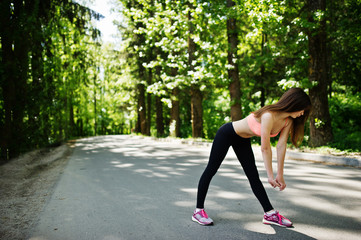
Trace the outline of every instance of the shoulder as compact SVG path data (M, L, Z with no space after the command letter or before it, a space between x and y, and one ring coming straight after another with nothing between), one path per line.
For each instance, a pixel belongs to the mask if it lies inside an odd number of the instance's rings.
M260 118L261 124L261 126L271 129L274 123L274 117L272 113L270 112L265 112L265 114L264 112Z
M273 121L274 118L272 113L270 112L267 112L263 113L261 117L260 117L262 121L268 121L266 122L270 121Z

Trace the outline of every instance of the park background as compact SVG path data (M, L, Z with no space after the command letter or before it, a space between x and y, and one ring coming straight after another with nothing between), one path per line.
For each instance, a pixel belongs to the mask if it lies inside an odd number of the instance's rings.
M260 107L277 101L284 91L291 87L302 87L308 92L315 108L306 127L306 136L302 146L319 147L325 146L342 151L360 152L361 140L361 31L361 0L330 1L326 0L227 0L221 1L185 0L117 0L105 1L119 17L114 21L118 31L112 42L104 41L95 23L105 17L87 5L90 1L52 0L1 0L0 5L0 132L0 155L3 162L29 150L57 145L70 139L88 136L114 134L139 134L158 137L198 138L211 140L222 124L242 118Z

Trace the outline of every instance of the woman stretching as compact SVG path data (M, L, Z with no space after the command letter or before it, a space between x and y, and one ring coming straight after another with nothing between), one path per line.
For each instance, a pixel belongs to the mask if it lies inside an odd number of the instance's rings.
M206 196L211 180L218 170L227 153L230 146L233 148L239 161L241 164L248 179L253 192L262 206L264 211L263 223L268 224L273 224L284 227L288 227L292 226L292 222L281 215L275 210L270 202L263 185L259 178L259 174L255 162L255 160L251 146L250 137L255 136L261 136L261 149L264 163L268 178L268 183L274 188L278 187L281 191L285 189L286 185L283 175L284 164L287 142L290 132L292 144L296 146L303 140L304 134L304 126L311 109L311 102L309 97L301 88L292 88L283 94L281 98L277 103L263 107L241 120L223 125L218 131L213 142L208 164L200 179L198 188L196 209L192 217L192 220L202 225L213 225L213 220L209 218L204 210L204 204ZM278 165L276 179L274 176L272 166L272 152L270 144L270 137L274 137L280 134L277 146L277 159Z

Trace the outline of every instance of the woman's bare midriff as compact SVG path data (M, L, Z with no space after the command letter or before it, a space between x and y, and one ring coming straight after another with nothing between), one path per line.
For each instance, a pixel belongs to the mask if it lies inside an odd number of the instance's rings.
M234 129L237 135L244 138L249 138L255 136L255 135L251 130L248 125L247 120L245 117L244 119L233 122L232 123Z

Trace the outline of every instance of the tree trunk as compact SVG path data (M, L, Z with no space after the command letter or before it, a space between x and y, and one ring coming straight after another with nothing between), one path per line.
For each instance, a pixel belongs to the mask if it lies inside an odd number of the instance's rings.
M231 120L234 121L238 120L242 118L241 94L241 85L239 77L239 73L237 61L238 57L237 55L238 43L238 32L236 18L230 17L227 21L227 25L228 47L228 64L232 66L232 68L228 70L228 76L230 80L229 88L231 100ZM227 7L232 8L236 3L232 0L227 0Z
M74 105L73 101L74 101L73 91L70 92L69 101L69 122L70 136L75 136L76 132L76 127L74 117ZM96 111L97 107L96 96L94 98L95 102L94 103L95 116L95 119L97 119L97 115ZM96 131L95 133L96 136ZM95 129L96 130L96 126Z
M140 128L138 131L140 130L140 133L144 135L146 135L147 131L146 116L145 96L145 88L144 84L140 83L137 85L138 93L138 120Z
M194 84L192 84L191 89L191 105L192 125L192 134L193 138L200 138L204 135L202 133L203 131L203 119L202 98L202 94L198 85Z
M28 86L31 89L29 95L28 110L27 112L29 120L28 119L29 129L32 133L32 144L42 145L48 141L48 137L44 134L43 136L44 130L42 126L46 126L47 123L43 122L44 120L41 116L48 114L45 112L41 112L41 105L45 104L43 80L44 73L43 66L42 51L40 35L37 31L39 31L36 27L32 32L31 40L32 47L31 58L32 84ZM38 25L37 21L34 25ZM39 29L41 29L40 25Z
M138 110L137 108L138 116L138 120L136 130L136 132L140 133L143 135L148 135L147 113L146 100L146 87L143 82L149 81L146 77L146 70L144 66L142 64L148 60L144 57L138 56L140 55L136 53L135 58L134 56L138 69L137 68L138 74L137 93L138 103ZM139 46L145 43L145 38L144 34L136 34L135 37L135 45ZM144 24L140 22L137 22L136 27L137 29L141 28L145 28ZM150 108L150 106L147 107Z
M31 134L30 143L30 148L46 146L49 142L49 136L51 133L51 128L49 118L49 109L51 106L51 102L47 92L48 90L46 80L44 76L44 64L43 53L45 49L44 43L46 39L45 36L50 33L43 33L44 15L46 14L38 11L41 4L40 1L26 1L26 7L27 22L29 25L29 38L28 40L29 44L31 67L30 67L32 83L27 85L28 91L27 109L26 113L28 118L28 125L27 130ZM51 45L46 44L49 48Z
M144 93L146 94L146 107L147 105L146 114L146 135L150 136L151 134L151 124L152 108L152 94L148 93ZM152 84L153 80L153 75L152 68L150 68L149 70L148 68L147 85L148 86L150 86Z
M191 104L192 126L192 134L193 138L201 138L203 130L203 117L202 100L202 96L199 85L196 80L193 80L191 84ZM189 71L195 71L194 63L195 57L196 45L192 37L193 32L194 34L194 29L193 20L191 15L191 11L188 11L188 25L189 29L188 38L188 55L189 53L188 61ZM189 8L193 9L194 7L191 3Z
M327 64L327 53L326 42L327 38L326 31L326 23L324 18L319 24L319 28L315 30L311 30L308 32L309 46L309 79L314 85L310 90L309 94L313 105L313 110L310 119L310 140L309 145L315 147L324 145L333 140L333 138L331 123L331 118L329 112L328 98L327 91L327 87L329 84ZM308 0L309 14L309 21L314 22L313 15L317 10L325 11L326 7L326 0Z
M14 19L13 26L14 34L13 32L14 40L13 44L14 50L14 57L15 73L8 79L14 83L10 84L15 88L11 90L11 96L13 103L11 111L11 138L9 152L9 158L14 157L27 148L28 142L28 137L31 133L27 132L24 123L25 108L27 104L27 94L26 90L29 67L29 58L28 54L29 50L28 41L23 40L29 38L28 27L25 16L25 7L23 1L14 1Z
M156 96L156 123L157 133L157 137L161 137L164 136L164 126L163 109L163 105L160 96Z
M260 96L261 107L265 106L266 96L265 89L265 85L264 81L266 76L265 73L265 64L262 63L261 68L260 84L261 98ZM264 56L264 51L265 51L264 47L266 42L267 42L267 34L263 33L262 35L261 52L261 56Z
M170 136L175 137L180 137L180 110L179 93L180 91L178 87L175 87L172 91L171 101L172 103L171 114L169 127L170 129Z
M11 28L12 24L10 12L10 1L4 0L0 2L0 26L2 30L0 31L1 43L1 59L2 61L0 66L2 74L0 76L2 92L2 98L4 109L4 115L1 115L0 125L1 135L0 139L1 149L1 160L5 161L9 159L9 149L11 145L12 139L12 123L11 112L13 107L14 95L14 83L12 77L14 74L14 57L12 49L13 39L13 35L11 32Z
M98 124L97 117L97 83L96 81L97 75L95 75L93 81L94 86L93 93L94 110L94 134L96 137L97 133ZM69 106L73 105L72 104L71 100Z
M164 136L164 125L163 108L162 97L157 95L155 98L156 104L156 123L157 137L161 137ZM162 70L161 66L156 66L155 71L155 77L156 81L162 81L161 78L161 70ZM156 50L155 52L163 58L165 58L164 53L163 55L160 48L156 48Z

